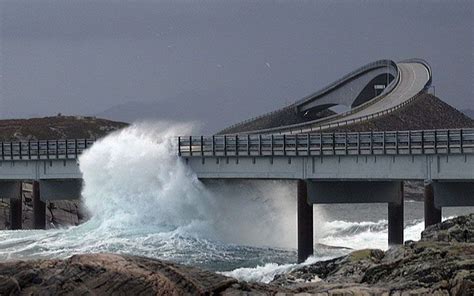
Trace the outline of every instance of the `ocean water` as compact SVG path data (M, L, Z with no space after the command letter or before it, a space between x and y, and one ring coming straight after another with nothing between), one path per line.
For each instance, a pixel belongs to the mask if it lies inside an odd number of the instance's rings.
M83 198L91 217L90 221L78 226L59 229L39 230L0 231L0 260L32 259L37 258L64 258L78 253L111 252L152 257L201 267L245 280L268 282L278 273L286 272L297 267L296 258L296 183L288 181L218 181L201 183L176 155L175 136L193 133L191 126L161 123L153 124L137 124L100 140L81 156L79 162L84 179ZM303 264L329 259L349 253L349 248L387 248L387 204L353 204L349 205L314 205L315 254ZM405 201L405 239L418 240L423 229L423 204L415 201ZM473 212L473 208L443 208L443 216L448 217Z

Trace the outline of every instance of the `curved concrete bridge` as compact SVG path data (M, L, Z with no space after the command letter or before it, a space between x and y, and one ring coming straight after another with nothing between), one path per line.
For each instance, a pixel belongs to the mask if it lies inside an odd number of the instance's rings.
M321 131L326 129L372 119L392 112L402 107L416 99L416 95L427 89L430 85L432 80L431 68L426 61L419 59L411 59L396 63L390 60L381 60L366 65L346 75L342 78L319 91L298 101L286 108L292 108L295 113L303 113L311 111L320 111L336 105L344 105L351 108L348 112L318 119L294 124L261 129L244 130L240 133L262 134L266 133L283 134L304 133L316 131ZM277 114L282 109L237 124L223 130L220 134L225 134L229 132L233 134L238 132L239 127L254 121ZM376 90L382 86L380 93Z

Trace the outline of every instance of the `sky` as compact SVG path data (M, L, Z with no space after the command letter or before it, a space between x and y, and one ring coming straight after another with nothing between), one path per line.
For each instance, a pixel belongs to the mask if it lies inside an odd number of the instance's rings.
M288 104L316 91L347 73L369 62L384 58L399 60L415 57L426 59L432 66L437 97L460 109L474 109L474 1L247 1L116 1L112 0L70 1L0 0L0 118L12 118L54 115L58 113L76 115L94 115L130 121L143 118L199 122L205 131L215 131L236 122Z

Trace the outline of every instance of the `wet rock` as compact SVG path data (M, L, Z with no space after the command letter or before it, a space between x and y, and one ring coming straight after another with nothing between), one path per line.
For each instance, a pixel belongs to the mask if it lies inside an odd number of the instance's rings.
M110 254L90 254L86 255L76 255L64 260L39 260L24 262L9 262L0 264L0 295L21 292L21 294L34 295L40 294L45 295L67 294L106 295L193 295L217 293L223 291L237 283L237 280L214 273L158 260L132 256L125 256ZM250 286L249 291L253 290Z
M272 283L279 286L287 287L300 292L345 295L362 295L366 294L377 295L474 295L474 244L472 240L474 228L474 213L442 222L427 229L419 242L407 241L405 245L391 248L385 252L378 250L361 250L353 252L346 256L316 263L276 277ZM322 280L317 282L311 281L316 277Z
M474 214L469 214L471 215L461 216L447 220L441 223L430 226L426 230L422 232L421 237L422 241L452 242L465 242L474 243Z

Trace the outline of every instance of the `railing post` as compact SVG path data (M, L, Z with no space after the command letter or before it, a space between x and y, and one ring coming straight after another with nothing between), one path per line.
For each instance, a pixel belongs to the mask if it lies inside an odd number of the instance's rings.
M251 135L247 134L247 156L250 156L250 136Z
M271 156L274 156L274 146L273 148L274 142L274 136L275 135L271 134Z
M283 155L286 156L286 136L284 133L283 138Z
M204 149L203 140L203 136L201 135L200 139L200 143L201 157L205 156L204 155Z
M372 156L373 152L373 131L371 131L370 134L370 153Z
M408 133L408 146L410 156L412 154L411 139L411 130L409 130Z
M357 154L359 155L361 154L360 141L360 132L357 132Z
M463 129L460 129L460 152L463 153L464 153L464 149L463 148L464 144L463 137Z
M226 137L228 136L224 135L223 142L224 140L224 156L227 156L227 139Z
M235 146L235 155L238 156L239 154L239 150L238 139L238 135L235 135L235 144L234 142Z
M258 144L259 152L259 156L262 156L262 146L261 142L262 138L261 139L261 134L259 134L258 137Z
M22 142L20 141L18 142L19 146L18 144L19 148L19 158L20 160L23 159L22 154Z
M75 150L75 157L77 160L78 156L78 143L77 139L74 140ZM39 142L38 144L38 152L39 150Z
M437 130L435 130L434 133L434 154L437 154L438 153L437 144Z
M386 153L386 144L385 146L386 133L387 132L383 131L383 137L382 150L382 154L385 155Z
M192 136L189 136L189 155L192 156Z
M212 156L215 156L215 137L213 134L212 139Z
M395 133L395 152L397 156L399 153L399 135L397 130Z
M28 140L28 159L31 160L31 142L32 141Z
M178 156L181 156L181 138L182 137L178 136Z
M4 143L2 140L1 144L2 148L2 160L5 160L4 149Z
M345 155L349 154L348 153L348 148L347 150L348 144L347 132L344 133L345 139L345 148L344 146L345 150Z
M332 136L332 154L335 155L336 155L335 142L335 134L333 131Z
M308 132L307 137L307 155L309 156L311 155L311 151L310 147L311 149L310 144L311 146L310 139L310 135Z
M319 140L320 140L319 142L320 146L319 144L320 155L324 154L323 153L322 144L323 146L323 135L321 132L319 135Z
M450 137L450 131L448 128L447 133L447 153L449 154L451 150Z
M424 130L422 130L421 133L421 150L422 154L425 154L424 149Z

